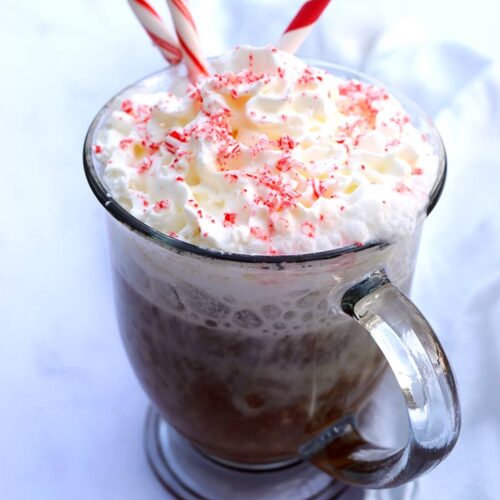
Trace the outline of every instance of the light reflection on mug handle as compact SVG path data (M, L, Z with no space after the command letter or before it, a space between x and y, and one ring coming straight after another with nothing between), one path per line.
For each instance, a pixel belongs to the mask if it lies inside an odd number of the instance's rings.
M394 487L407 482L430 470L445 458L454 447L460 431L460 409L454 376L445 354L432 328L412 302L393 286L383 271L378 271L349 289L342 298L342 309L369 333L386 358L404 397L409 423L409 434L407 444L399 449L391 449L378 446L364 439L356 427L356 416L346 417L336 422L312 440L301 447L300 454L320 468L343 482L367 488L381 488Z

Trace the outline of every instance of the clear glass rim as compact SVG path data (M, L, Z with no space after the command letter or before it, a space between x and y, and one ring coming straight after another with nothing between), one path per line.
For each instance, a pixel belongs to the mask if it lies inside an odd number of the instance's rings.
M94 137L102 118L109 108L111 104L118 96L144 81L166 72L170 68L166 68L144 77L121 90L110 99L106 103L94 118L86 134L83 151L83 162L85 175L92 191L101 204L113 218L129 227L133 231L164 247L174 250L214 259L245 263L274 264L309 262L335 258L346 254L362 252L368 249L378 248L383 249L393 242L381 241L368 242L362 246L350 245L335 249L304 254L274 255L245 254L222 251L215 249L201 247L169 236L147 225L132 215L112 197L99 177L95 166L92 146ZM412 108L418 112L419 118L425 122L436 139L438 157L440 162L438 175L429 196L429 201L424 211L427 216L432 212L442 193L445 183L447 168L447 160L446 153L442 139L438 131L429 117L416 103L385 84L361 72L338 65L318 60L306 59L308 64L338 73L383 87L401 102L405 108Z

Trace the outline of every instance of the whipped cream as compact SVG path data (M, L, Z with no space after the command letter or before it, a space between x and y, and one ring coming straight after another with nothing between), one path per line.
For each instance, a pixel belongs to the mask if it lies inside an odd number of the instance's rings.
M274 255L308 253L379 240L391 241L412 233L428 200L428 195L436 179L439 161L431 146L411 123L400 103L381 88L354 80L345 80L309 66L295 56L271 47L257 48L245 46L236 48L211 61L211 76L200 78L195 86L182 78L172 79L165 91L154 93L136 89L114 100L108 120L99 133L94 149L98 159L105 164L103 178L111 195L137 218L161 232L196 245L236 253Z

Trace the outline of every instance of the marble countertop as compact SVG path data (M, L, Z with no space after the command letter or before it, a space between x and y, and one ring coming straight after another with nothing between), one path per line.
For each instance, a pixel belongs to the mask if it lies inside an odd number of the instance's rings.
M0 25L3 77L0 82L0 133L3 162L0 201L0 459L0 498L21 500L106 499L162 499L167 497L148 468L142 447L142 426L147 403L124 354L114 315L102 210L86 184L81 163L82 140L93 116L110 95L134 80L164 65L128 10L126 2L108 1L41 2L4 0ZM305 53L364 68L414 96L434 116L448 148L449 174L443 199L426 224L412 297L437 330L457 374L463 407L463 430L459 443L447 461L412 487L411 499L498 499L495 480L500 468L500 338L497 333L500 314L500 169L498 143L500 128L500 68L494 58L500 51L496 22L499 12L494 1L481 0L458 7L455 2L418 1L415 12L393 0L351 2L338 0L303 49ZM284 0L203 1L192 2L208 54L238 43L263 43L273 41L291 16L283 10ZM255 29L263 9L269 9L267 29Z

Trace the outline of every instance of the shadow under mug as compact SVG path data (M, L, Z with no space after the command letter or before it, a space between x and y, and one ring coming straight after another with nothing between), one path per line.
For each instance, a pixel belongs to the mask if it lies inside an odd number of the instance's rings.
M88 131L84 152L85 173L93 192L106 209L118 318L123 341L137 377L162 418L190 443L215 460L232 466L271 469L301 458L307 459L342 482L372 488L397 486L411 480L438 464L453 448L460 430L460 412L454 378L445 354L429 323L405 295L409 292L423 221L439 198L446 174L446 157L439 133L416 105L394 92L415 124L426 136L439 157L440 167L425 213L421 213L414 233L403 239L348 247L319 253L288 256L261 256L226 253L198 247L170 237L138 221L111 197L101 179L103 166L92 150L96 135L109 116L111 100L97 115ZM405 446L389 449L365 440L357 428L357 418L389 365L403 394L410 428ZM137 89L159 91L167 80L183 74L181 67L173 67L139 81L119 94L123 96ZM314 63L337 76L373 82L362 74L324 63Z

